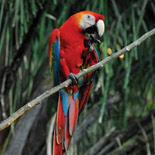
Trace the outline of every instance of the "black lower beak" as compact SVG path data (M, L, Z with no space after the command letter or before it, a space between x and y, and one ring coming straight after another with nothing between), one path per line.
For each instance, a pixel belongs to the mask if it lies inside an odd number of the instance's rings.
M96 25L93 25L93 26L86 28L85 31L86 33L93 34L96 32L97 32L97 28Z
M85 32L89 34L90 34L89 40L91 44L96 43L100 43L100 40L96 38L100 38L99 37L96 24L92 26L85 29ZM97 36L97 37L94 38L94 35L96 32Z

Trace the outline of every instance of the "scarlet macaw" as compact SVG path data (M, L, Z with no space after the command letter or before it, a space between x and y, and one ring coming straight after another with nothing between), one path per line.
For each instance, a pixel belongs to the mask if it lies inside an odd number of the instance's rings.
M90 73L78 80L76 76L80 71L93 65L99 62L98 54L96 50L92 44L98 41L97 38L102 36L104 32L104 16L90 11L83 11L73 15L58 29L54 29L50 36L49 43L49 52L48 50L49 58L49 63L52 75L54 81L54 85L58 85L60 83L64 81L68 78L72 78L72 85L65 89L59 91L58 97L58 101L57 114L54 131L53 146L53 155L60 155L67 152L77 121L79 112L83 109L88 99L92 85L93 80L96 73ZM87 33L91 34L91 38L87 38L86 35Z

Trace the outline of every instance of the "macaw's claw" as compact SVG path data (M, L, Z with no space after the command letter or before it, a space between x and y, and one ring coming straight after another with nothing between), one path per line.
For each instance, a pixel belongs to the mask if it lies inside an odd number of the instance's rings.
M89 52L91 52L95 49L94 48L90 42L88 42L89 48Z
M90 35L90 38L88 40L89 50L90 52L94 50L94 49L92 45L94 43L99 43L97 44L101 43L99 39L95 39L93 35Z
M94 37L91 33L89 40L91 44L95 43L99 43L98 44L102 42L98 39L94 38Z
M67 78L67 79L71 79L72 80L72 84L75 85L79 84L78 83L78 79L76 75L72 73L70 73Z

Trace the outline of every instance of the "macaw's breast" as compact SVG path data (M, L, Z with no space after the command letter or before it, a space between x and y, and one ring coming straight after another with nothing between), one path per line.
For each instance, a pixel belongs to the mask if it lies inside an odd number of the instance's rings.
M84 44L84 36L79 37L81 38L76 38L76 36L72 36L68 37L71 39L67 39L67 42L66 40L61 34L61 52L63 52L62 56L65 60L70 72L74 73L75 74L79 73L80 71L80 65L81 67L83 63L82 52L83 54Z

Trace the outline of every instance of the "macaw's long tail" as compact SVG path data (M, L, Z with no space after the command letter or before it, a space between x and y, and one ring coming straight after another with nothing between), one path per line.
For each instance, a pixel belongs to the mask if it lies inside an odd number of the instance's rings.
M79 110L79 105L78 92L72 95L68 93L64 90L60 90L59 95L58 103L57 114L55 125L53 143L53 155L63 155L68 150L71 139L77 122Z
M77 121L79 112L83 109L88 100L94 79L95 79L95 72L87 74L83 78L82 83L77 92L72 94L68 93L64 90L60 90L59 95L58 103L57 116L55 126L54 136L53 149L53 155L61 155L66 152L67 152L74 130L76 126ZM88 54L85 61L85 67L87 68L95 64L99 61L98 58L97 53L95 50L92 52Z

